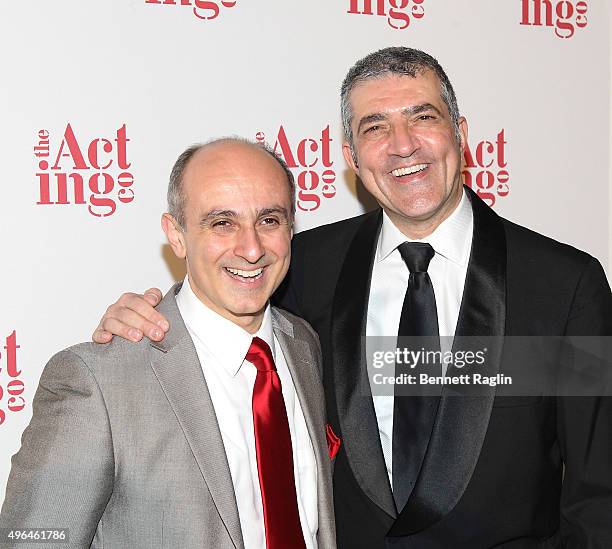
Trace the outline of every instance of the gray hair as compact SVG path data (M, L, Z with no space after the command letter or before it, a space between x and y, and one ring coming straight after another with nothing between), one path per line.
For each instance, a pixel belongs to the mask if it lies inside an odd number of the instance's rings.
M353 136L351 125L353 115L350 104L349 97L352 90L356 85L367 80L393 75L407 76L414 77L430 69L438 78L440 82L440 95L448 109L457 142L459 143L461 138L459 127L459 111L455 93L448 77L436 59L430 55L420 50L404 47L389 47L370 54L355 63L348 72L341 86L341 112L344 134L350 146L353 157L356 161L353 143Z
M292 173L283 159L266 143L255 142L242 137L233 136L214 139L205 143L194 144L181 153L177 159L171 171L167 192L168 212L174 217L180 228L184 229L185 225L184 211L185 199L185 195L183 181L185 169L195 154L202 149L210 145L225 143L240 143L255 147L262 150L274 159L283 170L286 177L289 190L291 205L291 220L293 220L295 213L295 181Z

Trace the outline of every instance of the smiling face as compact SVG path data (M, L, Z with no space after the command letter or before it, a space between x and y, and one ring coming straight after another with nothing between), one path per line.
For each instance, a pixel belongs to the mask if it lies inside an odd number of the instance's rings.
M403 233L412 238L421 238L428 235L455 209L461 198L461 159L467 137L467 123L463 117L459 119L460 142L458 144L448 109L440 94L440 81L433 72L426 70L414 77L393 75L370 79L356 85L349 94L352 117L353 145L354 159L348 142L343 145L344 156L370 193L374 196L393 222Z
M252 333L259 329L267 302L286 274L290 259L290 243L292 235L291 200L286 175L280 165L265 151L254 145L231 141L209 144L194 154L187 166L183 178L185 228L180 229L173 217L166 213L162 218L162 226L176 256L186 259L188 278L195 294L206 306Z

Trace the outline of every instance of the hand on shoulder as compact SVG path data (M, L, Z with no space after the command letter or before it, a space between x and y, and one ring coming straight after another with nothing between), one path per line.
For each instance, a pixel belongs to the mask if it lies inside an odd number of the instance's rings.
M122 294L116 302L109 306L92 336L92 340L97 343L109 343L115 335L134 342L140 341L144 335L154 341L161 341L170 327L166 318L153 308L161 302L162 294L158 288L150 288L142 294L138 294L129 292Z

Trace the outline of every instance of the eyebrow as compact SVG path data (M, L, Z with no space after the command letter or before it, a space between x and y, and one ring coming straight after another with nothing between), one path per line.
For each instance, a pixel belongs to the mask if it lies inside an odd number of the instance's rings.
M415 106L407 107L401 111L406 116L412 116L433 110L435 112L440 116L444 115L437 107L430 103L423 103ZM382 113L372 113L374 114L367 115L360 119L357 130L357 134L365 124L384 121L387 119L387 115Z
M443 116L443 114L437 107L430 103L425 103L404 109L403 109L402 113L408 116L410 116L433 110L435 112L440 116Z
M272 206L274 207L264 208L258 212L258 217L264 216L272 214L278 214L282 216L288 220L289 217L287 209L281 206Z
M370 123L384 121L387 117L381 113L376 113L374 114L366 115L360 119L357 130L358 134L363 126Z
M199 222L200 226L205 226L213 218L223 217L238 218L239 216L237 211L226 209L214 209L202 215ZM289 218L287 209L279 205L275 205L275 206L264 208L257 212L257 217L274 214L278 214L287 219Z
M227 210L215 209L209 211L201 216L200 225L206 223L210 218L217 217L236 217L238 216L237 212L232 210Z

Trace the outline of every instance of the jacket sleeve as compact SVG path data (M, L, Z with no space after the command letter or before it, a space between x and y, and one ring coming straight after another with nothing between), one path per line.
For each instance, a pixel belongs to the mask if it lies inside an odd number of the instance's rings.
M564 548L601 549L612 547L612 396L601 395L597 397L571 396L558 398L557 422L560 447L565 466L561 500L561 530ZM612 333L612 296L602 266L592 257L584 268L574 295L566 329L566 336L604 336L607 340L605 344L609 346Z
M106 408L101 391L90 369L76 354L70 351L63 351L51 359L43 371L33 403L33 417L23 434L21 449L12 457L12 466L7 485L5 500L0 515L0 528L68 528L69 543L61 547L74 548L89 547L113 488L114 464L110 426ZM20 544L16 547L40 548L40 544Z

